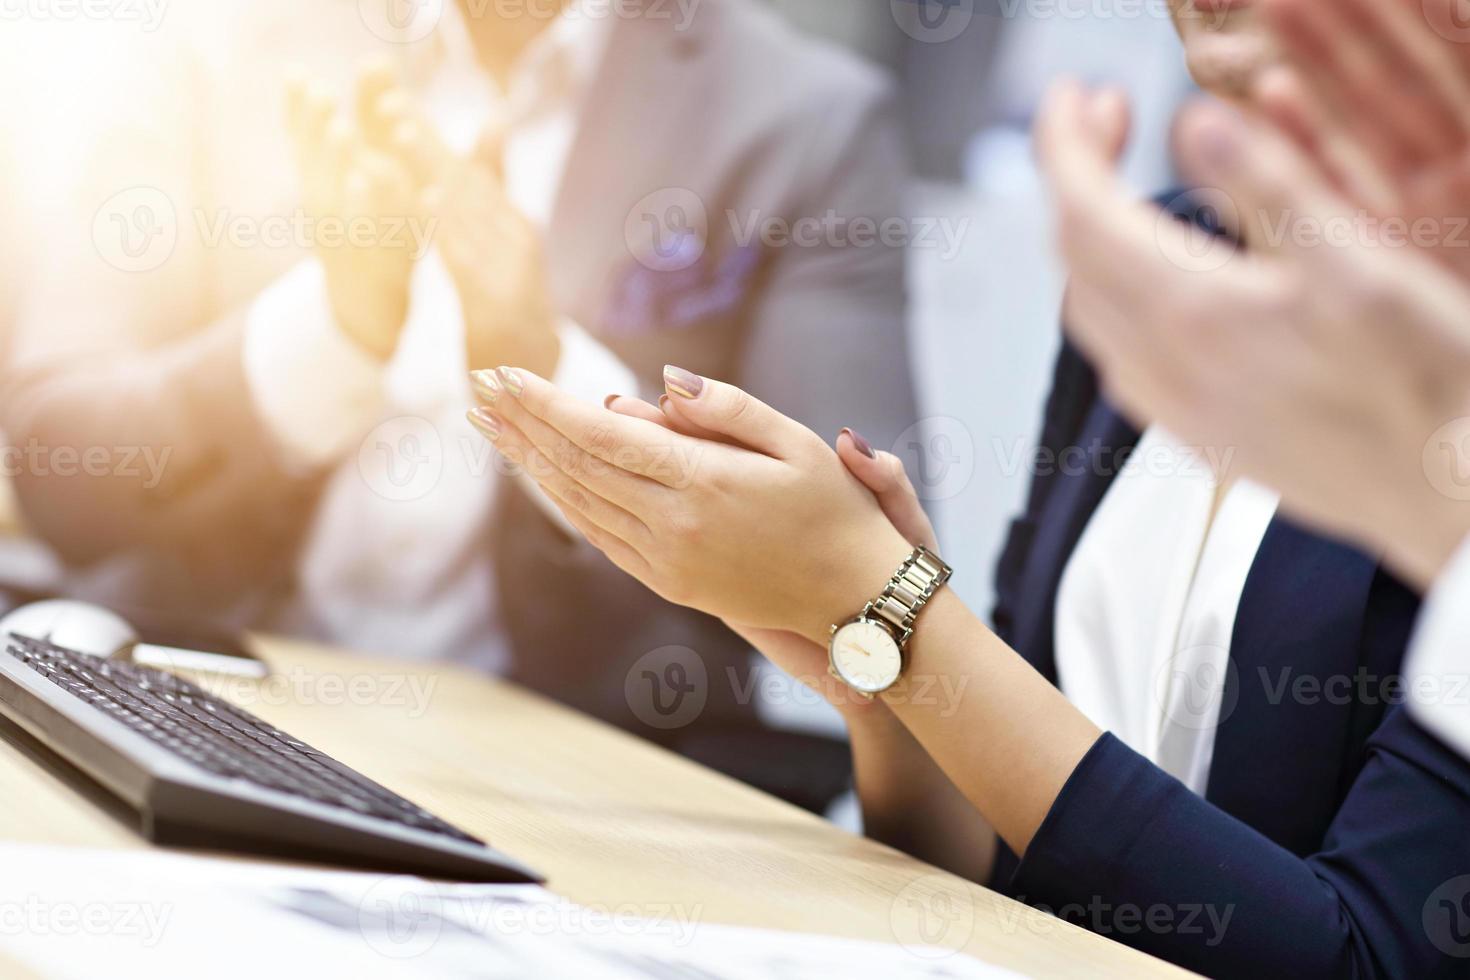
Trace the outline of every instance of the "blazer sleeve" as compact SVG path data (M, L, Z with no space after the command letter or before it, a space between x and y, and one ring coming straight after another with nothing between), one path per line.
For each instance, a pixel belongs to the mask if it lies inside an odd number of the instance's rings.
M1218 977L1374 978L1459 976L1470 949L1470 777L1462 761L1395 707L1374 736L1365 765L1351 787L1318 853L1301 857L1284 849L1195 794L1109 734L1103 736L1073 773L1011 879L1013 895L1064 917L1084 917L1090 928L1172 962Z
M79 568L117 557L148 561L161 582L179 582L203 603L224 602L241 584L284 569L320 489L319 477L288 473L276 461L279 451L256 416L241 362L243 315L231 315L181 340L151 349L117 349L106 355L11 370L0 409L5 431L19 450L40 446L51 452L59 465L18 467L14 485L27 526L70 564ZM57 447L71 447L82 461L90 451L105 460L106 466L61 468Z
M36 259L20 287L0 384L0 429L28 462L18 468L14 485L26 526L75 568L122 559L130 564L129 579L166 592L170 607L231 605L242 585L270 579L291 558L288 545L309 515L316 479L290 476L278 466L276 446L256 415L243 370L243 336L249 285L269 282L265 271L227 276L220 257L187 217L219 199L202 129L181 129L181 120L207 119L211 84L196 52L181 51L156 70L125 74L110 105L127 106L127 111L100 121L76 150L75 172L65 175L31 246ZM98 201L112 187L151 188L150 208L172 208L176 239L154 268L129 273L105 262L102 233L93 231ZM101 196L83 176L106 173ZM281 249L273 258L287 268L295 256Z

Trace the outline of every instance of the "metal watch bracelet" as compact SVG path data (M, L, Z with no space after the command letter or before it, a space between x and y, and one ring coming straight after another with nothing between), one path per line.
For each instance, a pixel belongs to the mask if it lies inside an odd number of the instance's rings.
M893 630L901 648L906 644L913 632L917 616L939 588L949 580L954 570L938 557L921 545L917 547L899 568L878 598L870 602L864 610L863 617L881 620Z

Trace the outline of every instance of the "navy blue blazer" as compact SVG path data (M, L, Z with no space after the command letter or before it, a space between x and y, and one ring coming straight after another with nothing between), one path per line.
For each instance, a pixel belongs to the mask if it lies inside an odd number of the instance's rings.
M1222 714L1206 793L1202 798L1110 735L1104 735L1074 771L1021 861L1004 852L993 883L1002 891L1165 959L1210 976L1385 977L1470 976L1470 876L1470 841L1470 765L1409 720L1398 675L1420 601L1371 556L1277 516L1265 535L1238 607ZM1014 522L999 565L994 623L1001 637L1055 684L1054 613L1062 570L1117 471L1118 452L1129 452L1141 436L1103 397L1094 371L1074 347L1064 341L1046 410L1039 459L1085 459L1088 465L1037 469L1023 516Z

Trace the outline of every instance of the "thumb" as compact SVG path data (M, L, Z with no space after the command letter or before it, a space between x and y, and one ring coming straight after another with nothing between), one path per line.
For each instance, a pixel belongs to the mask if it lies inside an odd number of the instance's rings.
M1131 126L1131 112L1127 94L1120 89L1108 88L1093 94L1087 106L1088 122L1098 142L1099 148L1115 166L1119 163L1127 147Z
M874 496L890 522L911 544L922 545L935 553L939 552L937 535L899 458L890 453L874 451L866 439L850 429L844 429L837 441L838 456L847 468Z
M1180 150L1184 165L1199 182L1223 190L1225 203L1237 212L1233 224L1259 232L1277 222L1281 227L1275 234L1283 251L1313 264L1333 261L1340 248L1316 248L1317 238L1299 240L1292 232L1297 222L1310 222L1310 227L1325 228L1341 218L1351 220L1351 209L1330 190L1330 184L1291 141L1268 127L1244 119L1222 107L1211 104L1188 106L1178 122Z
M668 395L682 418L696 425L751 449L779 459L788 459L800 455L819 440L811 431L735 386L705 378L673 365L666 365L663 376Z

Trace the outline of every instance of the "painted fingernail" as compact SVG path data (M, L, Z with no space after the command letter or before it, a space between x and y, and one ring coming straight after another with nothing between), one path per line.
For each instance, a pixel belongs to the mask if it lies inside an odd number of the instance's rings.
M486 409L482 407L474 409L467 413L468 421L487 438L493 442L498 440L501 434L501 429L498 420Z
M513 368L503 366L498 369L499 377L507 390L514 396L519 397L524 390L524 383L519 373Z
M501 389L494 372L489 370L477 370L470 373L470 377L475 390L479 397L492 404L498 399Z
M615 394L609 394L605 399L603 404L605 409L611 409L614 402L622 396Z
M667 388L675 394L688 399L698 398L704 386L703 378L684 369L671 365L666 365L662 374Z
M867 439L851 428L845 428L841 431L846 434L852 441L855 447L864 455L871 459L876 459L875 451Z

